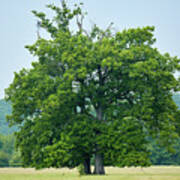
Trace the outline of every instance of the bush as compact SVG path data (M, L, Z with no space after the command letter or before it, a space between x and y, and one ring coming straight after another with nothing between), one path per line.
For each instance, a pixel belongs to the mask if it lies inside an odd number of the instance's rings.
M80 164L77 168L80 176L83 175L85 175L84 167L83 164Z

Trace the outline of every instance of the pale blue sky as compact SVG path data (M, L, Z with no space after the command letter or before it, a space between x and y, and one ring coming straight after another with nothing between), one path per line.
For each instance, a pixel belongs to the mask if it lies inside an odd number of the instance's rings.
M171 55L180 57L180 0L82 0L84 3L84 7L88 14L86 21L86 26L90 26L95 23L104 28L111 22L114 22L114 28L121 30L131 27L140 27L150 25L156 26L155 35L157 39L156 45L162 53L169 52ZM60 4L60 0L2 0L0 7L0 57L0 99L4 97L4 89L12 82L14 74L13 72L18 71L24 67L29 68L31 63L34 58L30 56L28 52L24 47L25 45L33 43L36 39L36 18L32 15L31 10L45 11L51 16L51 12L45 8L45 4L53 3ZM67 0L71 5L80 1L80 0Z

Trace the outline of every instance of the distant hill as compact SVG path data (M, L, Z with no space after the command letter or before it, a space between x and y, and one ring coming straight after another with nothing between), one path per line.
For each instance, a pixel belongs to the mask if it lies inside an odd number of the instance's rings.
M14 127L9 128L8 123L6 121L6 116L7 114L11 114L11 106L9 102L8 104L5 100L1 99L3 100L0 100L0 134L7 135L7 134L11 134L18 128Z

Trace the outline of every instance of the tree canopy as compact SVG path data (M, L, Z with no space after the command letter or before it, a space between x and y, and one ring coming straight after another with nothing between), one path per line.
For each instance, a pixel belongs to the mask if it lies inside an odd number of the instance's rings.
M38 57L38 61L32 62L32 69L23 69L19 72L15 74L14 80L6 91L6 99L12 102L12 114L7 118L12 125L19 125L19 130L16 134L17 139L16 143L21 152L22 158L24 165L38 168L51 167L74 167L80 164L84 164L85 173L91 173L90 164L91 157L95 158L94 174L105 174L104 165L123 166L146 166L150 165L148 147L148 137L154 138L158 138L160 144L166 146L168 150L171 150L171 146L178 137L180 124L179 111L172 98L173 92L179 91L179 81L175 78L174 73L180 69L179 63L180 61L177 57L171 57L168 53L162 54L154 47L155 39L153 36L154 27L133 28L119 32L113 33L111 29L111 25L105 30L100 29L97 25L93 26L90 32L84 29L83 25L83 21L85 14L81 11L81 6L76 6L72 11L63 0L62 7L57 7L53 5L48 5L56 14L52 20L48 19L44 13L33 11L34 15L39 18L40 26L50 34L51 39L45 39L39 36L38 40L32 45L26 47L34 56ZM77 22L77 31L73 32L70 27L71 22L74 18Z

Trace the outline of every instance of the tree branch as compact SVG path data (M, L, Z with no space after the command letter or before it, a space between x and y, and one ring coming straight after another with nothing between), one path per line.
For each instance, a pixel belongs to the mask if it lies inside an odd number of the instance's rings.
M85 15L81 14L81 17L79 21L79 15L76 16L76 22L79 29L79 32L84 32L87 37L90 38L90 37L87 31L83 28L83 24L84 16Z

